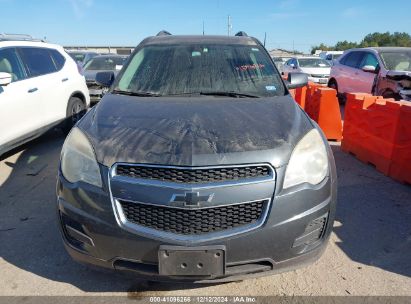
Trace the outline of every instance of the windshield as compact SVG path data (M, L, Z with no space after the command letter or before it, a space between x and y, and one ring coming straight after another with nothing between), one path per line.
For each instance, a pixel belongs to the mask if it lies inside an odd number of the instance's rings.
M82 62L84 60L85 56L85 54L83 53L69 53L70 56L77 62Z
M319 58L300 58L298 59L300 67L307 68L325 68L330 67L330 65L326 60Z
M411 71L411 50L407 51L401 52L383 52L380 54L383 60L385 65L388 70L403 71Z
M84 67L84 70L110 70L114 71L116 70L116 66L122 66L124 63L126 59L125 57L113 56L111 57L95 57L89 61L88 61Z
M181 44L179 45L157 45L147 46L141 49L135 54L122 74L116 81L115 90L131 92L145 92L159 96L200 94L216 92L223 93L227 92L251 95L258 97L284 95L284 87L282 81L271 60L264 50L257 46L244 45L202 44Z

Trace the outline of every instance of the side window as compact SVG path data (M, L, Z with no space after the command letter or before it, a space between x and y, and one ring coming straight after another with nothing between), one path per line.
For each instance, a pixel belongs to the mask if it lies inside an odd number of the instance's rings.
M52 57L56 67L57 67L57 70L61 70L63 67L65 63L65 59L63 55L60 54L57 50L51 49L50 48L50 53Z
M354 68L358 68L362 59L364 55L364 52L361 52L356 51L349 53L344 59L342 63L343 64L350 67Z
M345 65L345 62L350 55L350 52L349 54L343 55L339 61L339 63Z
M20 80L25 78L25 76L24 69L22 65L15 48L7 48L5 49L0 49L0 72L4 72L8 73L12 75L12 82Z
M379 66L379 63L375 55L370 53L366 53L364 56L360 66L360 68L364 68L362 67L369 65L367 66L372 66L376 68L376 70Z
M332 60L333 58L332 59L332 54L328 54L326 57L326 60Z
M20 53L23 61L26 66L27 66L30 77L34 77L51 73L56 72L56 67L51 57L48 49L43 48L27 47L22 48L18 48Z

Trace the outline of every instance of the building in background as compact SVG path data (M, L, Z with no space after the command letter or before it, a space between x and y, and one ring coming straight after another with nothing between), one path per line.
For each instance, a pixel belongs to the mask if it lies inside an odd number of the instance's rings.
M113 54L126 55L130 55L134 49L134 47L122 46L64 46L65 49L69 51L79 50L95 52L102 54Z

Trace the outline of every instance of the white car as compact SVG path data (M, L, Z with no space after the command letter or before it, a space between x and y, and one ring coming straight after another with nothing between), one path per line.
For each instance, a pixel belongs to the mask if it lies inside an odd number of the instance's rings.
M334 61L340 57L343 53L343 51L324 51L319 54L320 58L324 59L330 63L332 65Z
M289 73L296 73L294 72L304 73L308 75L308 80L312 82L323 84L328 84L328 79L330 75L331 65L325 60L318 57L302 57L300 58L291 58L284 64L283 69L283 73L287 78Z
M90 100L84 76L79 71L77 65L61 46L46 43L28 38L0 35L0 155L42 134L60 123L66 130L73 126L89 106Z

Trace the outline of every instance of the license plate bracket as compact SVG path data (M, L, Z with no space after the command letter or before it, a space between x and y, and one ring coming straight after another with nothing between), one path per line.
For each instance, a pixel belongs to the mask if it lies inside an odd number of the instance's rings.
M220 276L224 275L225 269L225 246L209 246L193 247L171 246L161 245L158 252L159 270L159 274L167 276Z

